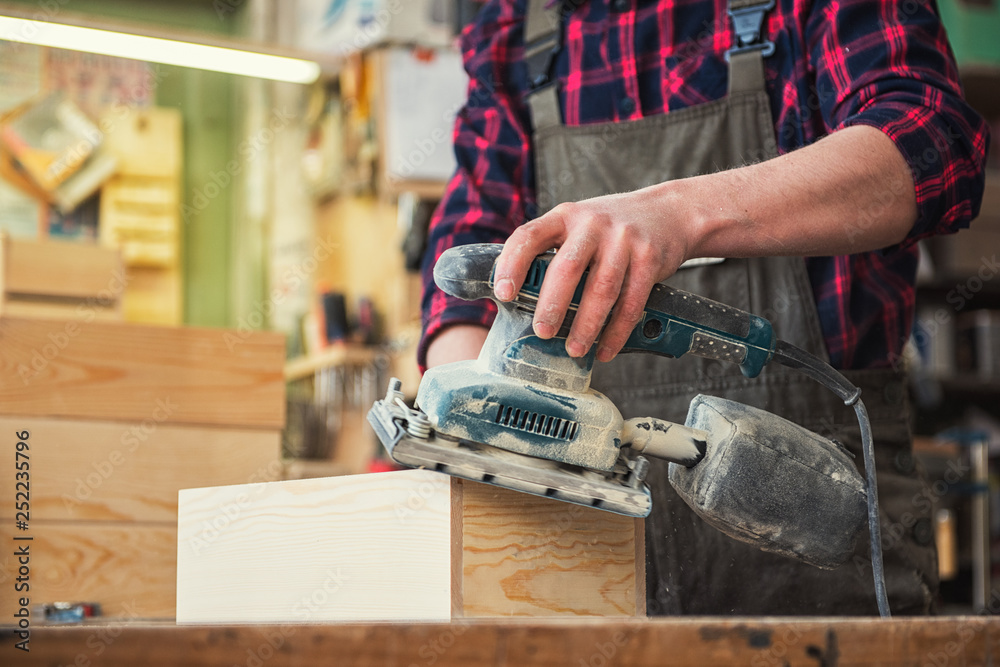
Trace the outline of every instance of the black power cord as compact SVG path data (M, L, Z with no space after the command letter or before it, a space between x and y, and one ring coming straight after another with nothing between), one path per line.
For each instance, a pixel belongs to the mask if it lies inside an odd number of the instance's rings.
M837 395L846 405L854 408L859 424L866 476L868 517L871 556L877 604L881 618L891 617L886 589L881 539L873 439L869 417L861 399L861 391L834 368L807 352L785 341L777 340L773 359L783 365L797 370L816 380Z

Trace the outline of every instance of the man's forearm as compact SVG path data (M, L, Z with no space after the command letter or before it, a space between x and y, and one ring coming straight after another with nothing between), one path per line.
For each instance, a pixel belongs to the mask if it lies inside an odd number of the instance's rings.
M582 356L601 333L598 359L606 361L618 353L640 316L653 284L670 277L684 260L699 257L740 257L786 255L834 255L872 250L901 242L917 220L916 197L911 172L895 144L878 129L860 125L842 130L812 145L762 163L559 206L513 232L496 264L495 276L497 297L508 301L518 290L534 255L553 247L561 248L548 269L536 307L533 326L537 335L547 339L556 333L584 270L591 271L565 347L571 356Z
M473 325L454 325L443 330L430 342L426 356L426 367L430 368L449 363L477 358L487 335L489 330L485 327Z
M890 246L903 240L917 219L917 208L913 180L909 167L893 142L879 130L866 126L854 126L835 133L814 144L765 162L676 183L672 190L665 188L662 194L666 199L681 197L695 204L694 231L688 257L723 257L791 255L815 256L849 254Z

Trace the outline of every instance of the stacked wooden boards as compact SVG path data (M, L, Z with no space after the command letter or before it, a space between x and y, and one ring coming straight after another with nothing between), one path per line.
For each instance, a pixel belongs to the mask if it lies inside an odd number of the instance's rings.
M107 616L173 619L175 606L177 490L192 486L251 482L281 478L280 431L284 423L283 338L274 334L147 326L97 321L0 318L0 451L10 463L0 489L0 542L12 546L15 537L30 538L30 567L30 605L61 601L100 602ZM16 443L25 432L30 476L30 507L26 530L18 528L15 507L14 465ZM11 590L20 565L6 545L0 560L0 584ZM0 596L0 613L9 618L16 602L13 595Z
M428 470L405 471L198 489L181 491L178 527L178 623L446 620L455 617L538 616L642 616L645 612L643 525L639 520L451 478Z

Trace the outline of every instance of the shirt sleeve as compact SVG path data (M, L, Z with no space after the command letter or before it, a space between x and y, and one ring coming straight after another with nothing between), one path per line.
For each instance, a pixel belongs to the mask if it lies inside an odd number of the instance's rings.
M512 68L507 65L521 57L523 24L510 2L491 2L481 10L475 22L462 35L463 62L470 78L467 101L457 115L453 136L456 170L430 223L427 248L422 260L422 334L418 349L418 362L422 370L426 368L426 351L433 338L448 326L459 324L490 325L497 310L490 300L466 301L444 294L433 282L433 268L438 257L450 247L474 243L503 242L534 206L532 158L527 111L519 93L506 77Z
M932 0L840 0L815 3L808 21L807 35L821 113L829 131L858 124L875 127L891 138L910 166L915 185L919 218L900 247L906 247L927 236L957 232L978 215L984 187L984 168L989 136L988 125L963 99L956 63ZM887 205L902 193L888 191L883 199ZM859 211L857 225L870 224L865 211Z

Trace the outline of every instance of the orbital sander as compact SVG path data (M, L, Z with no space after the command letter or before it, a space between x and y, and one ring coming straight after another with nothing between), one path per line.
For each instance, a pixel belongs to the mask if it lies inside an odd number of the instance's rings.
M476 244L451 248L442 254L433 270L436 284L446 293L468 300L492 298L499 310L478 358L430 368L422 377L413 407L406 405L400 381L392 378L386 397L373 405L367 418L392 459L403 466L429 469L475 481L633 517L647 517L653 504L645 480L651 456L669 461L669 483L704 521L734 538L821 568L834 568L849 560L867 517L879 613L889 616L883 575L872 435L860 390L827 363L776 337L768 320L712 300L662 284L655 285L621 353L646 353L675 358L688 354L737 364L745 377L755 378L769 362L794 368L826 386L855 411L860 425L866 480L842 445L764 410L719 397L700 395L692 399L684 425L653 418L624 419L612 401L589 386L596 352L577 358L568 356L564 346L587 276L582 277L559 333L547 340L535 336L531 323L545 274L555 252L535 257L517 297L507 303L494 298L493 273L501 244Z

